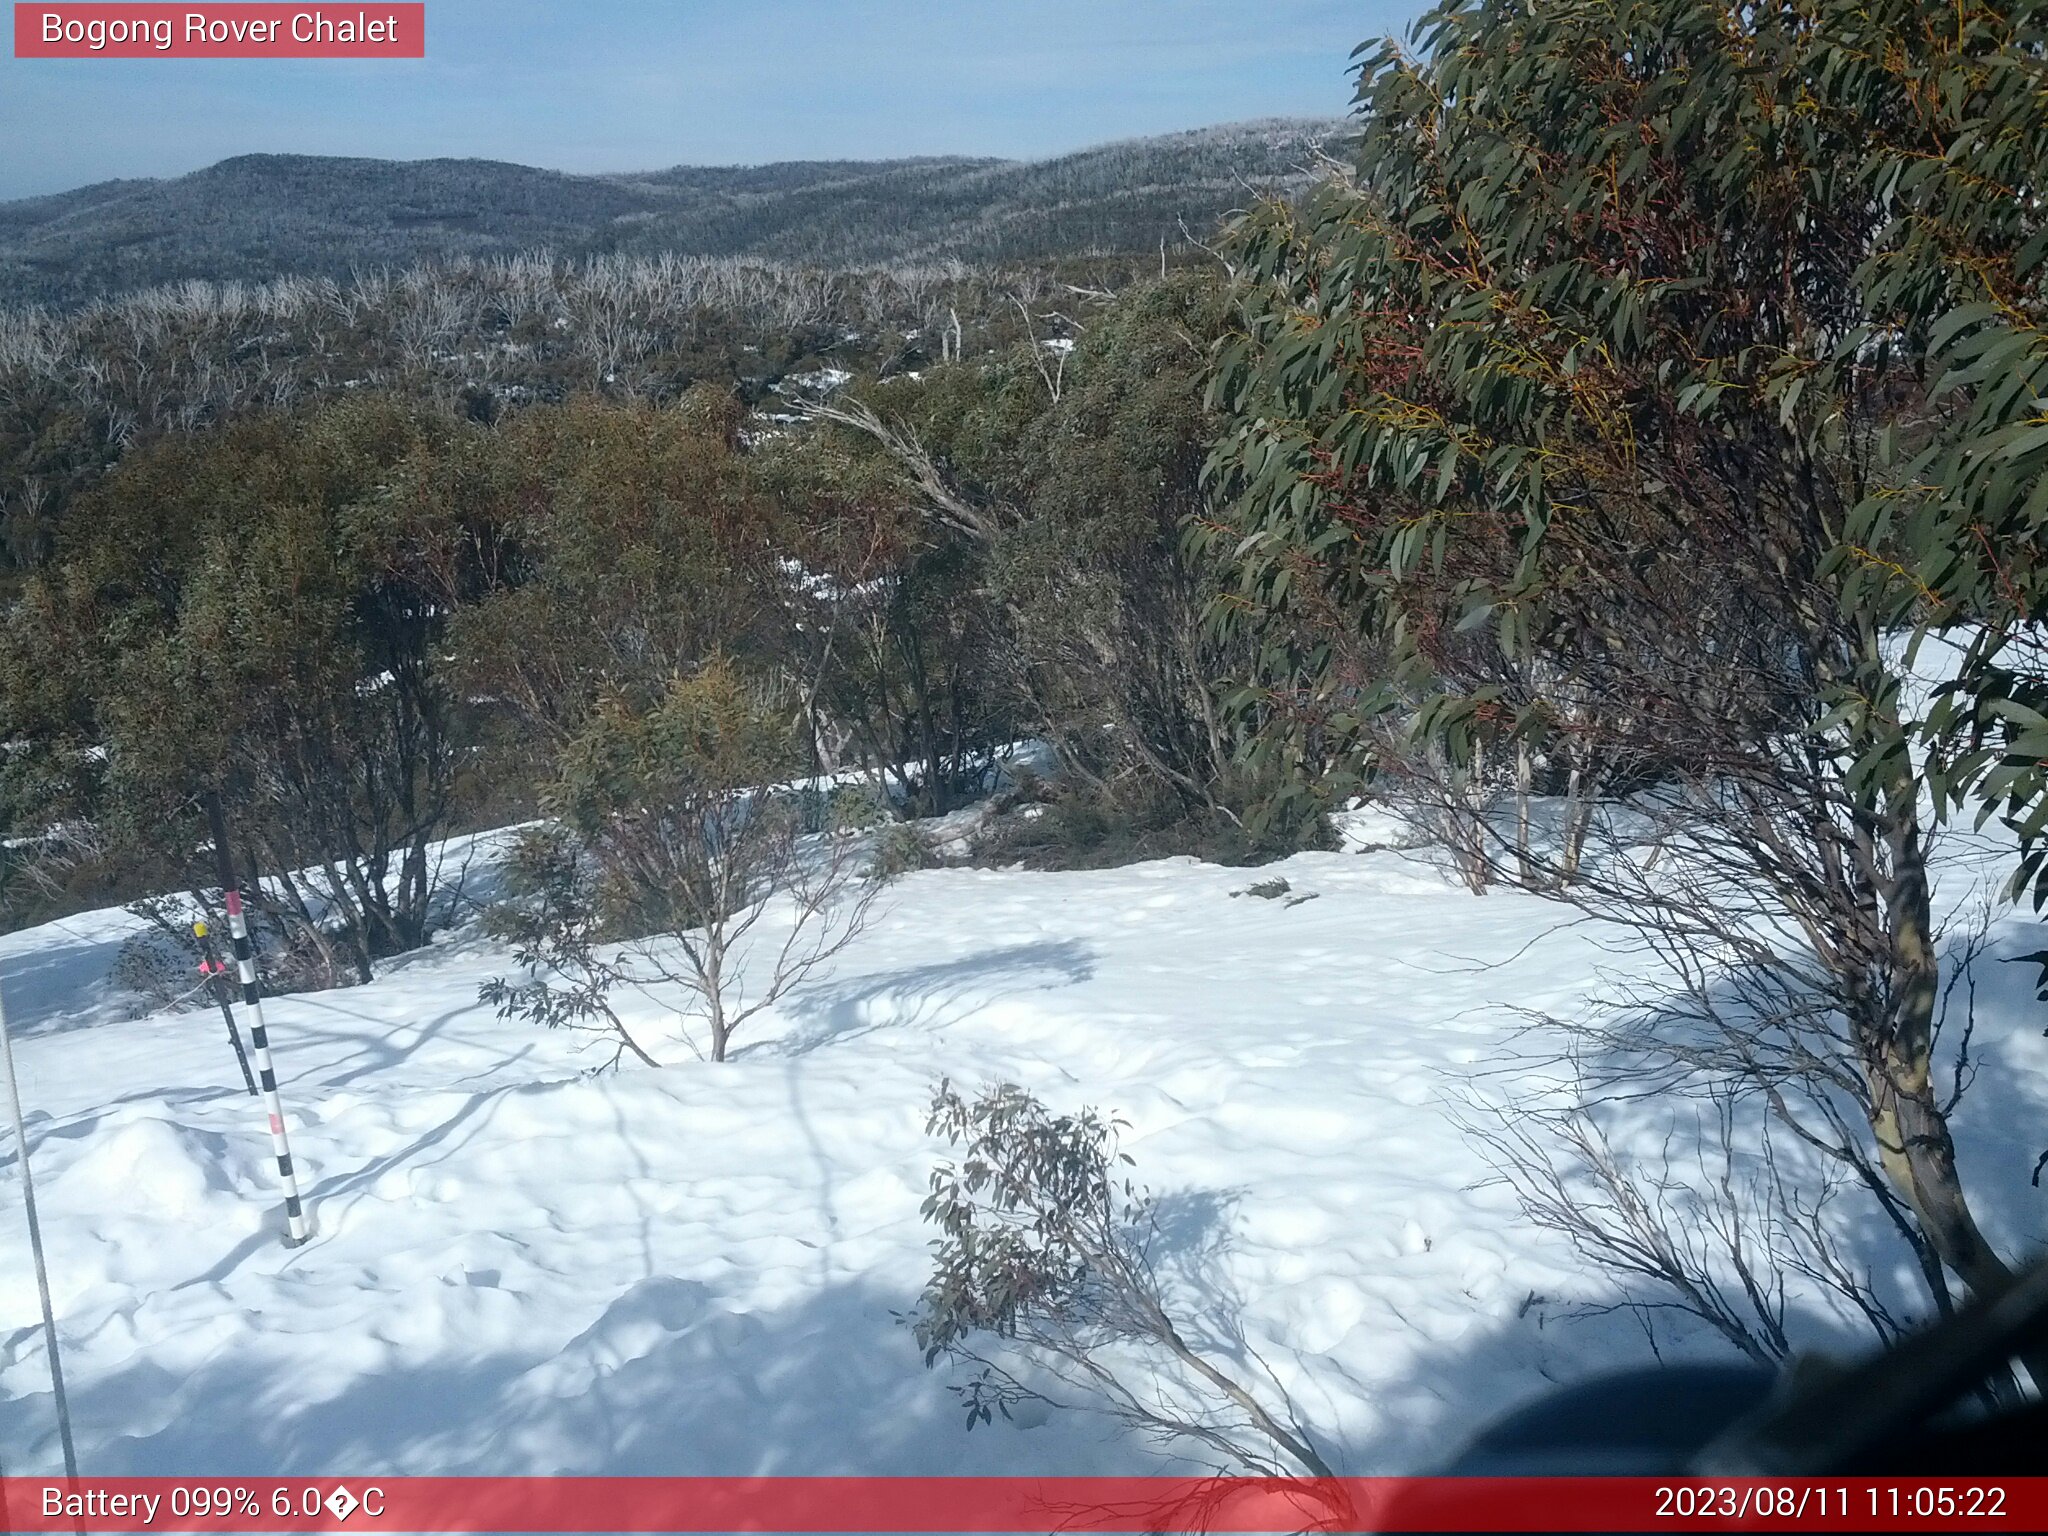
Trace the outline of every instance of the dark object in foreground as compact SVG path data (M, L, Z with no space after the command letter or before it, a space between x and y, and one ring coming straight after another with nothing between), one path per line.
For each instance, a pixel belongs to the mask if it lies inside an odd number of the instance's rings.
M1978 1300L1873 1357L1848 1365L1805 1361L1782 1375L1755 1367L1697 1366L1631 1371L1594 1378L1514 1411L1483 1431L1444 1471L1454 1475L1700 1475L1740 1477L1858 1475L2010 1475L2033 1469L2048 1437L2048 1403L2016 1387L2013 1361L2048 1349L2048 1262L2037 1263L1995 1299Z

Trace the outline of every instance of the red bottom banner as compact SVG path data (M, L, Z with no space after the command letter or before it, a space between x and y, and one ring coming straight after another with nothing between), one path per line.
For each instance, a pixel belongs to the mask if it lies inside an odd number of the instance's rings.
M1515 1532L2048 1530L2048 1477L1922 1479L1470 1478L1261 1479L1257 1478L601 1477L369 1477L0 1479L0 1532L370 1532L676 1532L904 1533L1137 1532Z

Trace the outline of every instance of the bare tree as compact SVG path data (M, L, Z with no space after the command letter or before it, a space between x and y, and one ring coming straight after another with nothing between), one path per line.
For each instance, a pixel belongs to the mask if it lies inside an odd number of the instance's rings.
M1553 1102L1532 1104L1525 1086L1511 1106L1477 1100L1461 1118L1462 1127L1484 1150L1501 1180L1513 1189L1531 1226L1566 1238L1583 1257L1621 1282L1622 1300L1586 1309L1636 1313L1655 1347L1654 1318L1676 1312L1703 1322L1751 1360L1771 1366L1791 1356L1800 1343L1793 1301L1826 1303L1888 1344L1906 1330L1849 1234L1841 1197L1855 1181L1839 1164L1794 1141L1789 1157L1776 1138L1773 1118L1728 1082L1711 1083L1703 1092L1656 1100L1655 1126L1627 1126L1630 1109L1648 1109L1591 1082L1583 1062L1575 1061L1564 1093Z
M733 1041L749 1022L827 966L862 931L877 892L860 837L849 831L806 832L800 802L793 796L753 790L742 794L713 794L620 822L597 839L597 855L645 913L664 912L676 926L650 932L629 943L637 978L680 990L688 1000L681 1020L686 1040L699 1022L705 1032L704 1053L712 1062L726 1061Z
M740 680L725 663L712 663L643 713L612 704L566 748L556 799L575 845L539 844L538 868L549 876L501 922L519 940L530 981L489 983L486 999L543 1024L596 1021L644 1060L652 1060L627 1034L608 1000L619 986L684 998L676 1022L684 1041L711 1061L724 1061L745 1025L825 968L863 929L878 890L859 834L849 829L808 826L803 797L769 782L792 759L790 713ZM608 953L597 948L601 936L617 940Z
M1674 648L1661 653L1673 676L1630 705L1619 699L1574 728L1614 794L1532 838L1516 820L1460 796L1459 785L1483 765L1471 759L1436 785L1433 808L1455 828L1456 845L1502 880L1521 879L1604 923L1622 944L1658 962L1650 980L1629 986L1617 1007L1563 1025L1581 1046L1601 1090L1684 1100L1728 1092L1760 1098L1776 1122L1868 1193L1913 1253L1936 1311L1950 1309L1949 1273L1975 1293L1997 1293L2011 1273L1977 1228L1959 1173L1948 1119L1969 1081L1970 962L1982 940L1983 918L1952 934L1935 915L1929 881L1932 840L1907 789L1872 802L1849 781L1849 754L1797 717L1767 718L1788 699L1779 677L1728 675L1729 650L1684 657ZM1960 1021L1944 1054L1944 1024Z
M949 475L920 441L914 428L904 423L887 421L863 401L848 398L831 400L805 400L796 403L796 412L808 420L824 421L849 428L875 441L911 479L921 500L921 506L938 524L984 547L993 542L1006 524L1009 509L981 504Z

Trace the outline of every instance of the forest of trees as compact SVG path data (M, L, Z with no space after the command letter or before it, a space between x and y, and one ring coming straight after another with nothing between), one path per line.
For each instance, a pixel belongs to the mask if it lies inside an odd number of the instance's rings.
M1931 916L1927 851L1945 819L1998 818L2016 837L2016 890L2047 891L2048 341L2044 7L2028 4L1476 0L1432 12L1415 48L1363 57L1355 148L1304 198L1274 198L1178 255L859 271L661 256L452 262L366 279L157 290L74 313L0 316L0 447L10 604L0 644L10 919L204 883L204 796L218 795L271 885L267 917L309 977L346 983L432 935L435 846L451 833L546 811L605 876L571 903L583 939L716 927L737 898L698 890L676 842L741 786L857 769L893 818L945 813L979 796L1009 743L1041 738L1060 765L1038 814L992 834L991 857L1072 862L1179 850L1246 862L1317 842L1328 809L1360 793L1404 807L1476 890L1511 882L1635 930L1671 962L1673 999L1571 1026L1602 1065L1588 1097L1629 1088L1755 1106L1869 1201L1923 1279L1922 1315L2007 1284L2014 1262L1979 1231L1949 1128L1940 1004L1956 955ZM1901 1320L1788 1219L1780 1252L1858 1299L1883 1337ZM524 935L585 989L504 1000L540 1015L589 1003L590 947ZM1771 1354L1770 1318L1709 1299L1697 1307L1740 1348ZM532 848L529 888L569 902L557 849ZM1573 1232L1627 1268L1626 1233ZM1677 1258L1647 1276L1682 1293L1696 1279ZM1520 1164L1541 1213L1541 1158Z

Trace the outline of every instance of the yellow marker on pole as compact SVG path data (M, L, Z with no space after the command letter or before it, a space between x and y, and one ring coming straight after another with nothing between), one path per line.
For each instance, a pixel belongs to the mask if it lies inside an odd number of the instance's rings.
M248 1093L254 1097L258 1090L241 1037L236 1025L229 1000L231 988L225 963L219 960L212 946L207 941L209 929L203 917L193 923L192 930L201 947L201 976L208 978L211 989L220 1008Z

